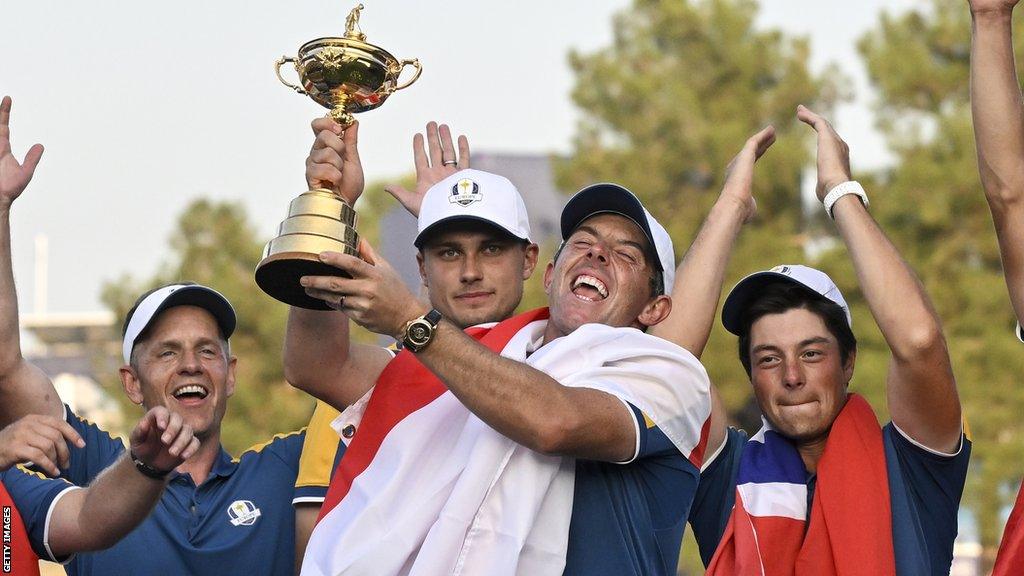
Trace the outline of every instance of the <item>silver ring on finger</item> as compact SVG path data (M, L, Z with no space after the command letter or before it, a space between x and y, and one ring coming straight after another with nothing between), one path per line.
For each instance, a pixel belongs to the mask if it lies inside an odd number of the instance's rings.
M335 308L339 311L343 310L345 297L343 294L342 296L340 296L337 304Z
M446 160L441 163L445 166L452 166L457 165L457 161L455 160Z

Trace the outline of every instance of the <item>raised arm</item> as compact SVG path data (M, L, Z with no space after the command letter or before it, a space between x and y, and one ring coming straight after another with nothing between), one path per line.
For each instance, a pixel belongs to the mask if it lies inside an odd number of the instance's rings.
M730 164L720 197L713 206L677 269L671 295L674 306L668 318L650 329L651 334L673 342L700 358L706 346L716 314L728 263L741 227L755 215L756 204L751 191L755 163L776 140L773 126L768 126L749 138L743 148ZM711 427L708 441L709 453L720 447L726 438L727 415L715 388L711 386L712 402Z
M1018 319L1024 319L1024 107L1014 63L1011 27L1012 12L1018 0L971 0L972 26L971 71L971 101L980 176L995 225L1006 280L1011 300Z
M958 449L961 435L961 409L947 348L939 320L920 282L856 195L846 194L833 205L833 213L837 227L851 257L858 280L872 314L891 351L892 359L887 379L888 407L894 424L916 441L933 450L949 453ZM797 117L817 131L817 192L820 200L838 184L851 180L848 147L825 119L800 105Z
M34 144L27 153L23 162L19 163L12 152L9 125L12 102L10 97L5 96L0 103L0 426L5 426L28 414L41 414L59 417L63 414L61 402L50 380L41 370L24 359L21 353L18 314L18 305L13 276L10 228L10 215L13 202L18 198L30 181L43 152L41 144Z
M284 347L284 372L288 382L340 410L357 400L370 388L389 359L387 353L377 348L354 344L350 342L348 317L336 311L315 311L292 307L289 314ZM306 163L306 179L310 188L325 188L335 192L354 205L363 192L364 178L358 151L358 122L345 129L329 118L318 118L311 123L315 140Z

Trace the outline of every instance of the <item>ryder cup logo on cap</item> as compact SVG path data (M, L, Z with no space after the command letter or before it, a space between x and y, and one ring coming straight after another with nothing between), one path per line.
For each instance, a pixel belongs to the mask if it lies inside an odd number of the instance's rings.
M852 329L852 318L848 305L839 289L828 275L816 269L801 265L779 265L769 270L751 274L741 280L730 292L723 305L722 322L725 328L732 333L739 335L742 314L752 300L759 295L765 286L781 282L793 284L807 289L827 299L840 307L845 314L848 324Z
M432 186L424 196L418 219L418 233L414 243L419 248L430 233L443 229L444 225L457 221L474 220L494 226L515 237L530 242L530 227L525 203L515 186L505 177L475 169L465 169L456 172Z
M452 187L449 202L458 204L464 207L481 200L481 196L478 184L468 178L462 178Z
M213 316L225 340L229 338L235 329L236 321L234 310L226 298L218 292L208 287L192 283L177 283L157 288L141 296L129 311L124 325L122 349L125 365L130 363L131 353L137 340L160 313L174 306L189 305L203 308Z

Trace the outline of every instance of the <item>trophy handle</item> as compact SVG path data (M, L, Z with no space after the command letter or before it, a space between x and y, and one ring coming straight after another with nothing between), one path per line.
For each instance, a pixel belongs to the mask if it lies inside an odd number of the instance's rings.
M395 86L392 91L393 92L406 88L415 82L420 76L422 72L422 68L418 59L405 59L400 62L400 66L398 69L398 73L395 77L397 81L405 67L411 65L415 67L415 73L410 79L405 82Z
M296 58L292 57L283 56L275 62L275 72L280 82L302 95L306 95L307 93L304 89L285 80L281 73L281 66L290 62L295 65L297 61Z

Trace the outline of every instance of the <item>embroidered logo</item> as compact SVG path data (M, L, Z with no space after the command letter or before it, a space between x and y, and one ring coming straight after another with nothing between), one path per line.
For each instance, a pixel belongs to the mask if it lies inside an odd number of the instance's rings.
M790 273L790 266L781 265L773 268L769 271L782 274L789 275Z
M451 194L449 197L449 203L456 203L464 207L469 205L482 199L478 184L467 178L465 178L458 181L452 188Z
M245 500L237 500L230 505L227 511L232 525L237 526L249 526L254 524L261 515L261 511L251 501Z

